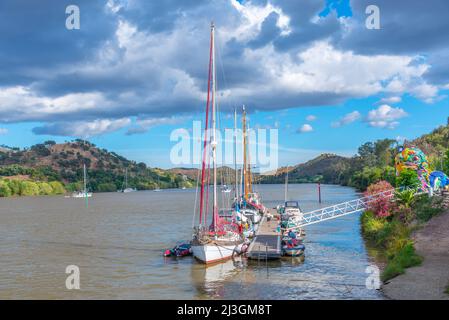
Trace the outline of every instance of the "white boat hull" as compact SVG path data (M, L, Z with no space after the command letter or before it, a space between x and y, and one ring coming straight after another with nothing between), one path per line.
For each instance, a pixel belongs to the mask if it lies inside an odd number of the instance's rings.
M234 251L238 252L239 247L243 244L234 245L236 244L230 245L205 244L207 245L196 245L192 246L193 256L202 262L207 264L214 263L226 260L232 258Z
M88 197L88 198L92 197L92 193L86 193L88 194L82 193L75 193L77 194L73 194L72 197L73 198L84 198Z

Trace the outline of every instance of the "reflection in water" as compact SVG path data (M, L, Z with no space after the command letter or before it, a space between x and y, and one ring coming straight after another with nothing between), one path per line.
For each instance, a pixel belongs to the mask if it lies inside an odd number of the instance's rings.
M164 258L162 254L164 250L191 238L192 209L194 204L194 190L165 190L157 193L149 192L95 194L87 210L79 199L59 197L0 198L0 299L19 298L42 299L205 299L209 298L228 299L381 299L379 292L365 289L365 269L370 264L360 232L358 215L351 215L335 220L307 227L306 259L286 258L275 261L248 261L241 259L206 267L190 257L180 258ZM289 185L290 199L299 201L304 211L318 208L316 185ZM338 186L322 186L323 206L352 199L357 196L352 189ZM263 185L258 187L266 205L271 208L282 202L284 197L282 185ZM65 267L72 264L79 266L81 274L81 290L68 291L65 287Z

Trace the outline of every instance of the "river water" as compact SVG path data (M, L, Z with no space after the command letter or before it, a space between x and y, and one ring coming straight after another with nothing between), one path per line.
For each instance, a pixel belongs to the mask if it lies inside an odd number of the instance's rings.
M260 263L238 259L206 268L191 257L179 258L164 258L161 253L178 241L190 239L191 234L195 189L182 190L165 190L158 192L111 193L95 194L86 209L83 199L65 198L61 196L45 197L0 198L0 299L282 299L383 299L379 291L366 289L365 282L369 274L365 273L366 267L373 263L368 256L360 233L359 216L355 214L307 227L305 259L286 258L278 261ZM289 185L289 196L291 200L299 200L304 211L318 208L316 184ZM322 190L323 206L351 200L358 196L353 189L339 186L323 185ZM280 185L257 185L266 206L273 207L282 202L284 197L284 187ZM65 285L68 276L65 272L68 265L77 265L80 271L80 290L68 290Z

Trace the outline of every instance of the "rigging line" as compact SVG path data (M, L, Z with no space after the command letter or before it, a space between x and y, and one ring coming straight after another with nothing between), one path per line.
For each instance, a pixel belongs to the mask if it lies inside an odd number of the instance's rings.
M195 224L195 220L197 207L198 197L198 191L200 176L200 165L199 163L197 172L196 187L195 199L193 213L192 224L192 228L194 228Z
M231 93L231 90L229 85L228 84L227 79L225 73L223 61L221 53L220 41L217 41L216 47L217 51L217 56L218 60L219 60L223 78L224 88L229 90L229 100L228 104L230 108L231 110L232 108L231 107L232 105L236 106L237 105ZM215 38L219 38L219 36Z

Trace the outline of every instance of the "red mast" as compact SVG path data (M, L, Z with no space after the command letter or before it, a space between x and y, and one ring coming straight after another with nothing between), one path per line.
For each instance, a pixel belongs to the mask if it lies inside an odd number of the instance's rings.
M208 76L207 94L206 111L205 131L203 147L202 167L201 178L200 204L200 209L199 222L201 225L203 216L204 198L205 179L206 163L206 158L207 154L206 153L208 136L209 114L210 97L211 81L212 73L213 37L213 30L211 30L210 43L209 69Z

